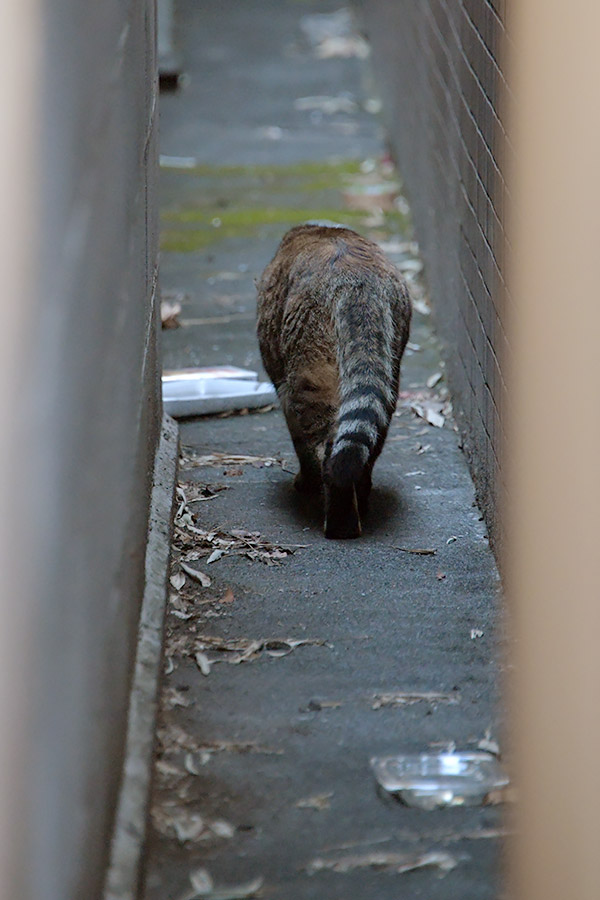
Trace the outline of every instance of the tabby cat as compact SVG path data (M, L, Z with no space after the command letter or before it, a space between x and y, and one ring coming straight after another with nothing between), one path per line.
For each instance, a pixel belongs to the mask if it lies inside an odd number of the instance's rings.
M294 483L299 492L325 492L325 535L330 538L353 538L361 535L361 520L367 508L373 466L382 449L397 400L401 357L408 339L411 311L410 300L405 282L377 245L345 227L309 223L291 229L283 238L277 252L258 283L258 339L265 369L276 387L301 468Z

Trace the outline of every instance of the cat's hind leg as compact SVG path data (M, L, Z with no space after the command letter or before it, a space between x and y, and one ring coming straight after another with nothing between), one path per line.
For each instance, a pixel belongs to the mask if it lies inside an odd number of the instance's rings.
M295 477L294 482L294 487L299 493L308 494L317 494L321 492L322 488L322 480L321 463L313 448L300 438L291 434L294 446L300 465L300 470Z
M358 512L361 519L365 517L367 513L372 485L372 465L367 465L363 473L355 486L356 491Z
M341 487L331 484L325 484L325 537L336 539L347 539L361 537L361 525L357 497L357 493L353 484L349 487Z
M321 461L318 455L314 439L307 437L306 430L302 427L302 423L287 395L280 393L282 401L282 407L288 428L300 466L300 470L294 480L294 486L299 493L308 494L318 494L322 489L322 472Z

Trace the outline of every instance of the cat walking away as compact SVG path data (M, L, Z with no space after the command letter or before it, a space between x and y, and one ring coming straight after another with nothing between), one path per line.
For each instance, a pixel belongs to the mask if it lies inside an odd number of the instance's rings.
M361 520L367 508L373 466L382 449L397 400L401 358L408 338L411 313L410 300L405 282L377 245L345 227L307 224L292 228L283 238L277 252L258 283L258 339L265 369L276 387L301 469L294 483L299 491L310 493L324 490L325 533L328 538L352 538L361 535Z

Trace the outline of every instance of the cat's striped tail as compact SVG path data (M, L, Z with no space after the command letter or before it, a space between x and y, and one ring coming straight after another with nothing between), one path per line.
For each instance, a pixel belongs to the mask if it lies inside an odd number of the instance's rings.
M370 477L370 469L383 444L397 400L400 356L402 351L397 347L393 309L397 308L401 287L395 278L382 278L365 271L351 284L340 284L335 309L335 321L338 343L338 358L340 382L340 403L335 437L325 467L324 475L328 483L340 489L345 489L358 484L366 472Z

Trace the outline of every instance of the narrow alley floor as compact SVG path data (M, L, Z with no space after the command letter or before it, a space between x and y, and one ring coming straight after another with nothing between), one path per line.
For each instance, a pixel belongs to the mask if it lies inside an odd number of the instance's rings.
M181 302L180 327L163 332L165 368L229 363L262 371L255 335L255 282L287 227L310 218L341 220L379 242L412 281L416 307L410 345L403 366L400 403L383 453L375 469L372 507L361 540L325 541L319 509L306 505L291 487L297 462L279 409L181 421L180 507L175 529L160 719L145 878L145 900L262 897L277 900L490 900L499 896L499 845L503 827L500 807L451 808L432 812L409 808L379 793L368 762L372 756L455 747L470 750L499 733L498 664L499 581L452 420L439 352L419 276L420 264L397 174L387 160L377 97L362 37L325 38L314 15L339 8L326 0L223 0L206 3L178 0L178 37L188 84L162 99L162 293L169 302ZM439 425L435 427L410 408L415 406Z

